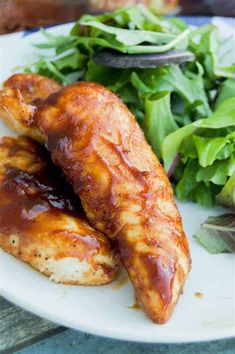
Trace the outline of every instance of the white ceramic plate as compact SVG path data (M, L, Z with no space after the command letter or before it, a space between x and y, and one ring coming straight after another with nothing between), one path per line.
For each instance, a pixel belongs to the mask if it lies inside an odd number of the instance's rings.
M128 282L122 287L115 290L118 286L118 281L106 286L94 287L70 286L57 285L51 282L47 278L12 256L0 250L0 292L4 297L18 305L38 315L63 325L79 330L99 335L121 339L145 342L187 342L226 338L235 335L235 256L230 254L216 255L209 255L193 238L201 223L210 215L215 215L221 213L220 209L209 210L189 203L185 204L179 203L180 210L182 214L185 230L188 236L193 260L192 270L186 283L184 293L181 297L172 319L166 325L157 325L152 323L142 311L132 309L134 298L131 286ZM43 40L39 32L23 38L20 32L19 34L0 36L0 83L12 73L12 68L35 60L37 51L30 44ZM61 25L50 30L54 33L68 33L71 25ZM0 129L0 136L12 134L2 123ZM200 299L195 296L196 291L204 294Z

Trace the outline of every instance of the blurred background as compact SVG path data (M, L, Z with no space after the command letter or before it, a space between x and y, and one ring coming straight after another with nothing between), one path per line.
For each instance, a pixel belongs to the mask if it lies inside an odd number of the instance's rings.
M53 25L58 23L67 22L75 20L84 13L101 13L107 11L113 10L119 7L132 5L138 3L142 3L149 7L155 8L159 14L202 15L206 16L211 15L229 16L234 18L235 14L235 0L141 0L56 0L0 0L0 34L36 27Z

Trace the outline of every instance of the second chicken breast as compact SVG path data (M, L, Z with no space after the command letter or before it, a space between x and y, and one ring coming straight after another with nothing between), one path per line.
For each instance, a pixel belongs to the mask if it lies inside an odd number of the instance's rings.
M101 233L90 227L84 216L79 203L79 199L74 196L72 190L60 175L59 171L50 162L47 151L38 144L29 139L23 138L8 138L1 139L0 144L0 247L47 275L56 282L67 284L98 285L108 283L115 277L118 267L118 260L107 238Z

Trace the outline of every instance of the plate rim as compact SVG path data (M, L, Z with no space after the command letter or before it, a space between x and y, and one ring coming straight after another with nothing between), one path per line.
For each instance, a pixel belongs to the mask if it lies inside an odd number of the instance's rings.
M187 332L187 336L172 336L170 340L166 335L160 335L160 337L156 337L152 340L144 335L138 335L137 339L134 333L130 335L130 331L126 335L124 331L119 331L118 333L110 327L109 328L105 327L105 330L102 330L102 327L92 324L93 325L82 325L79 328L72 323L69 319L69 317L65 319L63 316L57 315L59 316L53 315L49 312L37 307L37 306L29 301L19 298L11 293L9 293L1 288L0 289L0 295L9 301L31 313L55 323L69 328L74 330L99 336L105 338L115 339L119 340L135 342L139 343L178 344L197 343L220 340L229 339L235 338L235 327L226 329L226 328L215 330L214 328L209 335L207 331L205 336L200 331L200 335L198 337L198 332L191 332L190 337L189 336L189 332Z

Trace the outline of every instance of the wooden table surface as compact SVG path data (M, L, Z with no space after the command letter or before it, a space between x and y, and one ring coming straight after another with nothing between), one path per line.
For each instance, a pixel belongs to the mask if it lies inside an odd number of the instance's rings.
M95 336L68 329L45 320L23 310L0 297L0 354L8 354L18 352L18 354L100 354L198 354L235 354L235 338L231 339L210 342L183 344L149 344L128 342L110 339Z
M13 353L18 350L39 341L66 330L66 328L57 325L53 323L43 319L37 316L25 311L0 297L0 353Z

